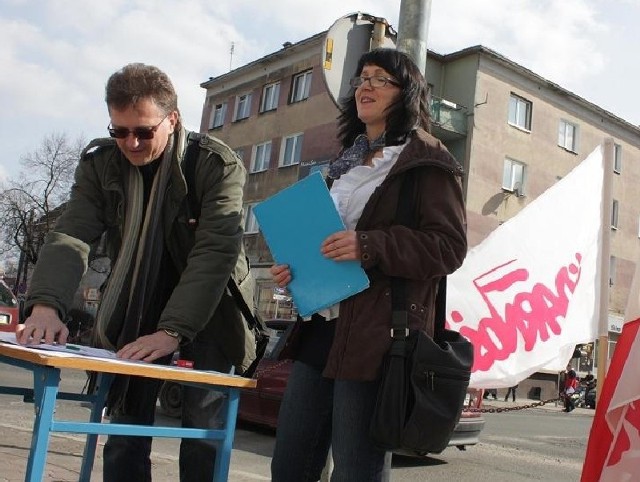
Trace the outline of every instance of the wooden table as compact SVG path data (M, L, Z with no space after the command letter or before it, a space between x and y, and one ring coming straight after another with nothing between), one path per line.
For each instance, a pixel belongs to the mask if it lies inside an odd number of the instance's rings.
M0 393L20 395L27 401L33 401L35 406L35 419L25 481L30 482L41 482L45 468L47 451L51 432L66 432L87 434L79 481L84 482L90 480L99 434L137 436L210 439L217 444L214 482L227 481L237 413L240 388L255 388L257 381L233 375L137 362L92 357L48 351L0 343L0 362L24 368L34 373L34 389L0 386ZM205 429L102 423L102 411L111 381L117 374L132 375L176 382L219 391L226 395L221 414L223 425L221 429ZM92 395L61 392L59 388L61 368L96 372L98 376L97 391ZM54 418L57 399L91 402L89 422L59 421Z

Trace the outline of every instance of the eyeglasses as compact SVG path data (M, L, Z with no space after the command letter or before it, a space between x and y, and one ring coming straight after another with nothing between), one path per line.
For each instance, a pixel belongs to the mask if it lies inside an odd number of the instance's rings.
M385 87L388 83L395 86L400 87L400 83L395 80L382 76L363 77L355 77L350 80L350 85L355 88L359 87L367 81L368 81L370 86L374 88L381 88Z
M157 125L153 126L143 126L137 127L130 129L122 127L114 127L109 123L108 130L111 137L119 139L123 139L127 138L130 133L136 138L140 140L148 140L153 139L156 131L162 123L168 116L167 114Z

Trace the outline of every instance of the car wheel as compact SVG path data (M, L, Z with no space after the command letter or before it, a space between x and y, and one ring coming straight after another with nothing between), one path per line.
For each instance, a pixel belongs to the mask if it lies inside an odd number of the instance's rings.
M160 390L159 395L160 406L164 413L168 416L177 418L181 416L182 398L182 390L179 384L172 382L164 382Z

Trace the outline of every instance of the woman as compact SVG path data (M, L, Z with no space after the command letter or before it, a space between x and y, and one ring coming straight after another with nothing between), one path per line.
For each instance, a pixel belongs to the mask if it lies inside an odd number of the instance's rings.
M347 229L330 235L319 247L325 256L338 262L358 260L369 277L370 287L301 323L299 341L293 367L280 410L272 468L272 481L318 481L331 446L334 463L332 481L380 481L386 453L374 446L368 438L368 429L379 385L383 358L391 343L389 331L391 317L390 276L406 278L406 296L410 327L433 333L436 290L440 278L459 268L466 254L465 214L461 184L462 169L442 144L428 133L429 119L426 83L420 71L407 55L392 49L379 49L364 54L359 61L349 97L344 101L339 118L339 134L343 147L342 153L329 167L331 194ZM400 194L412 197L416 228L395 225L396 208ZM271 268L273 281L284 288L292 279L287 265L276 265ZM406 175L416 178L412 192L399 192Z

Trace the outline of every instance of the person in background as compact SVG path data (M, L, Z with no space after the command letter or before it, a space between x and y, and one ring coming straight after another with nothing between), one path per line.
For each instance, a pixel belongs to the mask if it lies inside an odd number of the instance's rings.
M518 385L517 384L513 386L508 388L508 390L505 396L505 403L508 399L510 394L511 396L512 394L512 401L515 402L516 400L516 390Z
M108 130L111 138L95 140L87 146L77 168L70 198L53 231L49 233L32 276L25 308L27 319L16 330L19 343L40 342L65 344L70 333L65 323L73 296L87 265L90 246L105 236L106 250L112 264L93 330L96 346L116 350L118 358L167 364L179 346L182 358L194 361L194 368L229 372L233 365L247 367L251 357L244 322L227 287L228 280L249 281L248 268L243 252L242 201L246 170L231 149L213 137L204 136L192 147L197 154L195 193L202 200L199 224L188 223L185 176L182 161L192 136L181 124L176 93L168 76L156 67L134 62L112 74L106 84L106 102L110 119ZM160 380L119 376L112 383L107 402L112 423L153 425ZM111 435L104 446L104 482L151 481L151 438ZM182 426L217 429L217 415L224 398L219 392L183 386ZM180 448L180 479L187 482L212 480L216 450L212 442L198 439L183 439Z
M584 385L587 390L588 390L595 387L596 381L591 371L588 371L586 376L579 382Z
M497 389L493 388L489 388L491 389L486 389L484 392L483 399L488 399L490 395L491 396L493 397L493 400L497 400Z
M565 408L564 411L568 413L575 409L575 404L572 396L578 388L578 379L575 371L572 369L567 372L565 380L564 385L563 395Z
M277 482L318 481L330 447L334 463L332 482L381 481L385 463L385 451L373 445L367 434L379 386L383 359L390 346L391 298L389 291L392 276L406 279L406 296L410 327L433 334L436 291L440 278L455 271L462 263L467 251L465 210L461 186L462 168L439 140L429 134L430 123L426 81L418 68L406 54L392 49L377 49L362 55L351 83L352 89L343 103L339 117L339 137L344 149L328 169L331 195L347 229L329 235L318 249L329 259L339 262L359 262L369 277L370 285L366 290L314 315L307 321L299 321L298 343L293 366L281 406L272 465L272 481ZM396 224L396 208L400 195L411 196L415 221L412 228ZM292 278L287 265L273 265L270 272L277 286L286 287ZM406 176L415 178L415 188L410 192L400 192Z

